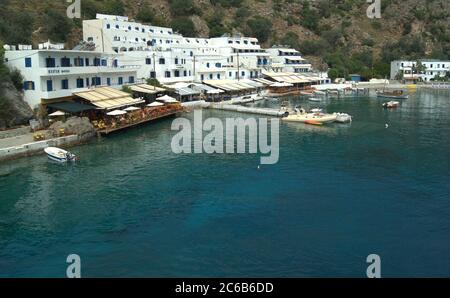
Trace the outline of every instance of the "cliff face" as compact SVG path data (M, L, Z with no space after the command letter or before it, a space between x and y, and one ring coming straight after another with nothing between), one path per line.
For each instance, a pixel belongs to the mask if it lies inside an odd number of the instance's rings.
M27 103L23 100L23 96L14 86L11 82L6 81L2 80L0 83L0 129L4 129L21 125L25 125L29 123L27 122L34 117L33 112Z

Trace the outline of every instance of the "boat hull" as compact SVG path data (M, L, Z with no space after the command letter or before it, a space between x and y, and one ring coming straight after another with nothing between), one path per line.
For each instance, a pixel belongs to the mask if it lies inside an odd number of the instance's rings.
M49 147L45 149L44 150L44 151L49 159L58 162L65 163L71 161L75 161L76 157L72 154L69 152L59 148L53 147Z
M281 119L284 121L295 122L299 122L312 124L312 122L319 123L323 123L321 124L335 122L337 118L337 115L333 114L323 114L317 115L319 114L308 113L310 114L298 114L290 115L284 118Z

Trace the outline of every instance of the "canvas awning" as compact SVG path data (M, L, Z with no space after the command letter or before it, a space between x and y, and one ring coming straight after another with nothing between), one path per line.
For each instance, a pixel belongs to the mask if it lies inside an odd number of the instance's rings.
M135 92L150 94L156 94L160 92L166 91L166 89L146 84L140 84L138 85L134 85L130 86L130 89Z
M87 101L91 104L101 109L105 109L109 110L127 106L139 104L145 101L139 98L136 99L131 97L128 93L117 90L110 87L100 87L92 90L74 93L77 96Z
M201 92L188 87L184 88L180 88L176 90L176 93L182 96L197 95L201 93Z
M270 85L274 83L273 81L270 81L266 79L262 78L256 78L258 79L254 79L254 81L259 82L265 85Z

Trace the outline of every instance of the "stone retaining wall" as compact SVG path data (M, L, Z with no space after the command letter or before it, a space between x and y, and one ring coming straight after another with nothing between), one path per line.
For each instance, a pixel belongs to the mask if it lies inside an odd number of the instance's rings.
M48 147L63 147L72 146L77 144L81 142L80 138L76 135L71 135L58 138L36 142L31 143L13 147L0 149L0 161L6 160L43 153L43 150Z

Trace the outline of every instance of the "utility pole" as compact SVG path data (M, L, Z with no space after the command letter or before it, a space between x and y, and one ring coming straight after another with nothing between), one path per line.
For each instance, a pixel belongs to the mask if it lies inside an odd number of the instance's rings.
M156 55L154 51L153 53L153 71L154 79L156 79ZM156 86L154 86L154 90L156 90Z
M197 56L193 55L193 79L194 77L193 81L195 82L196 74L196 57Z
M240 69L239 54L239 50L237 50L237 67L238 71L237 80L240 81Z

